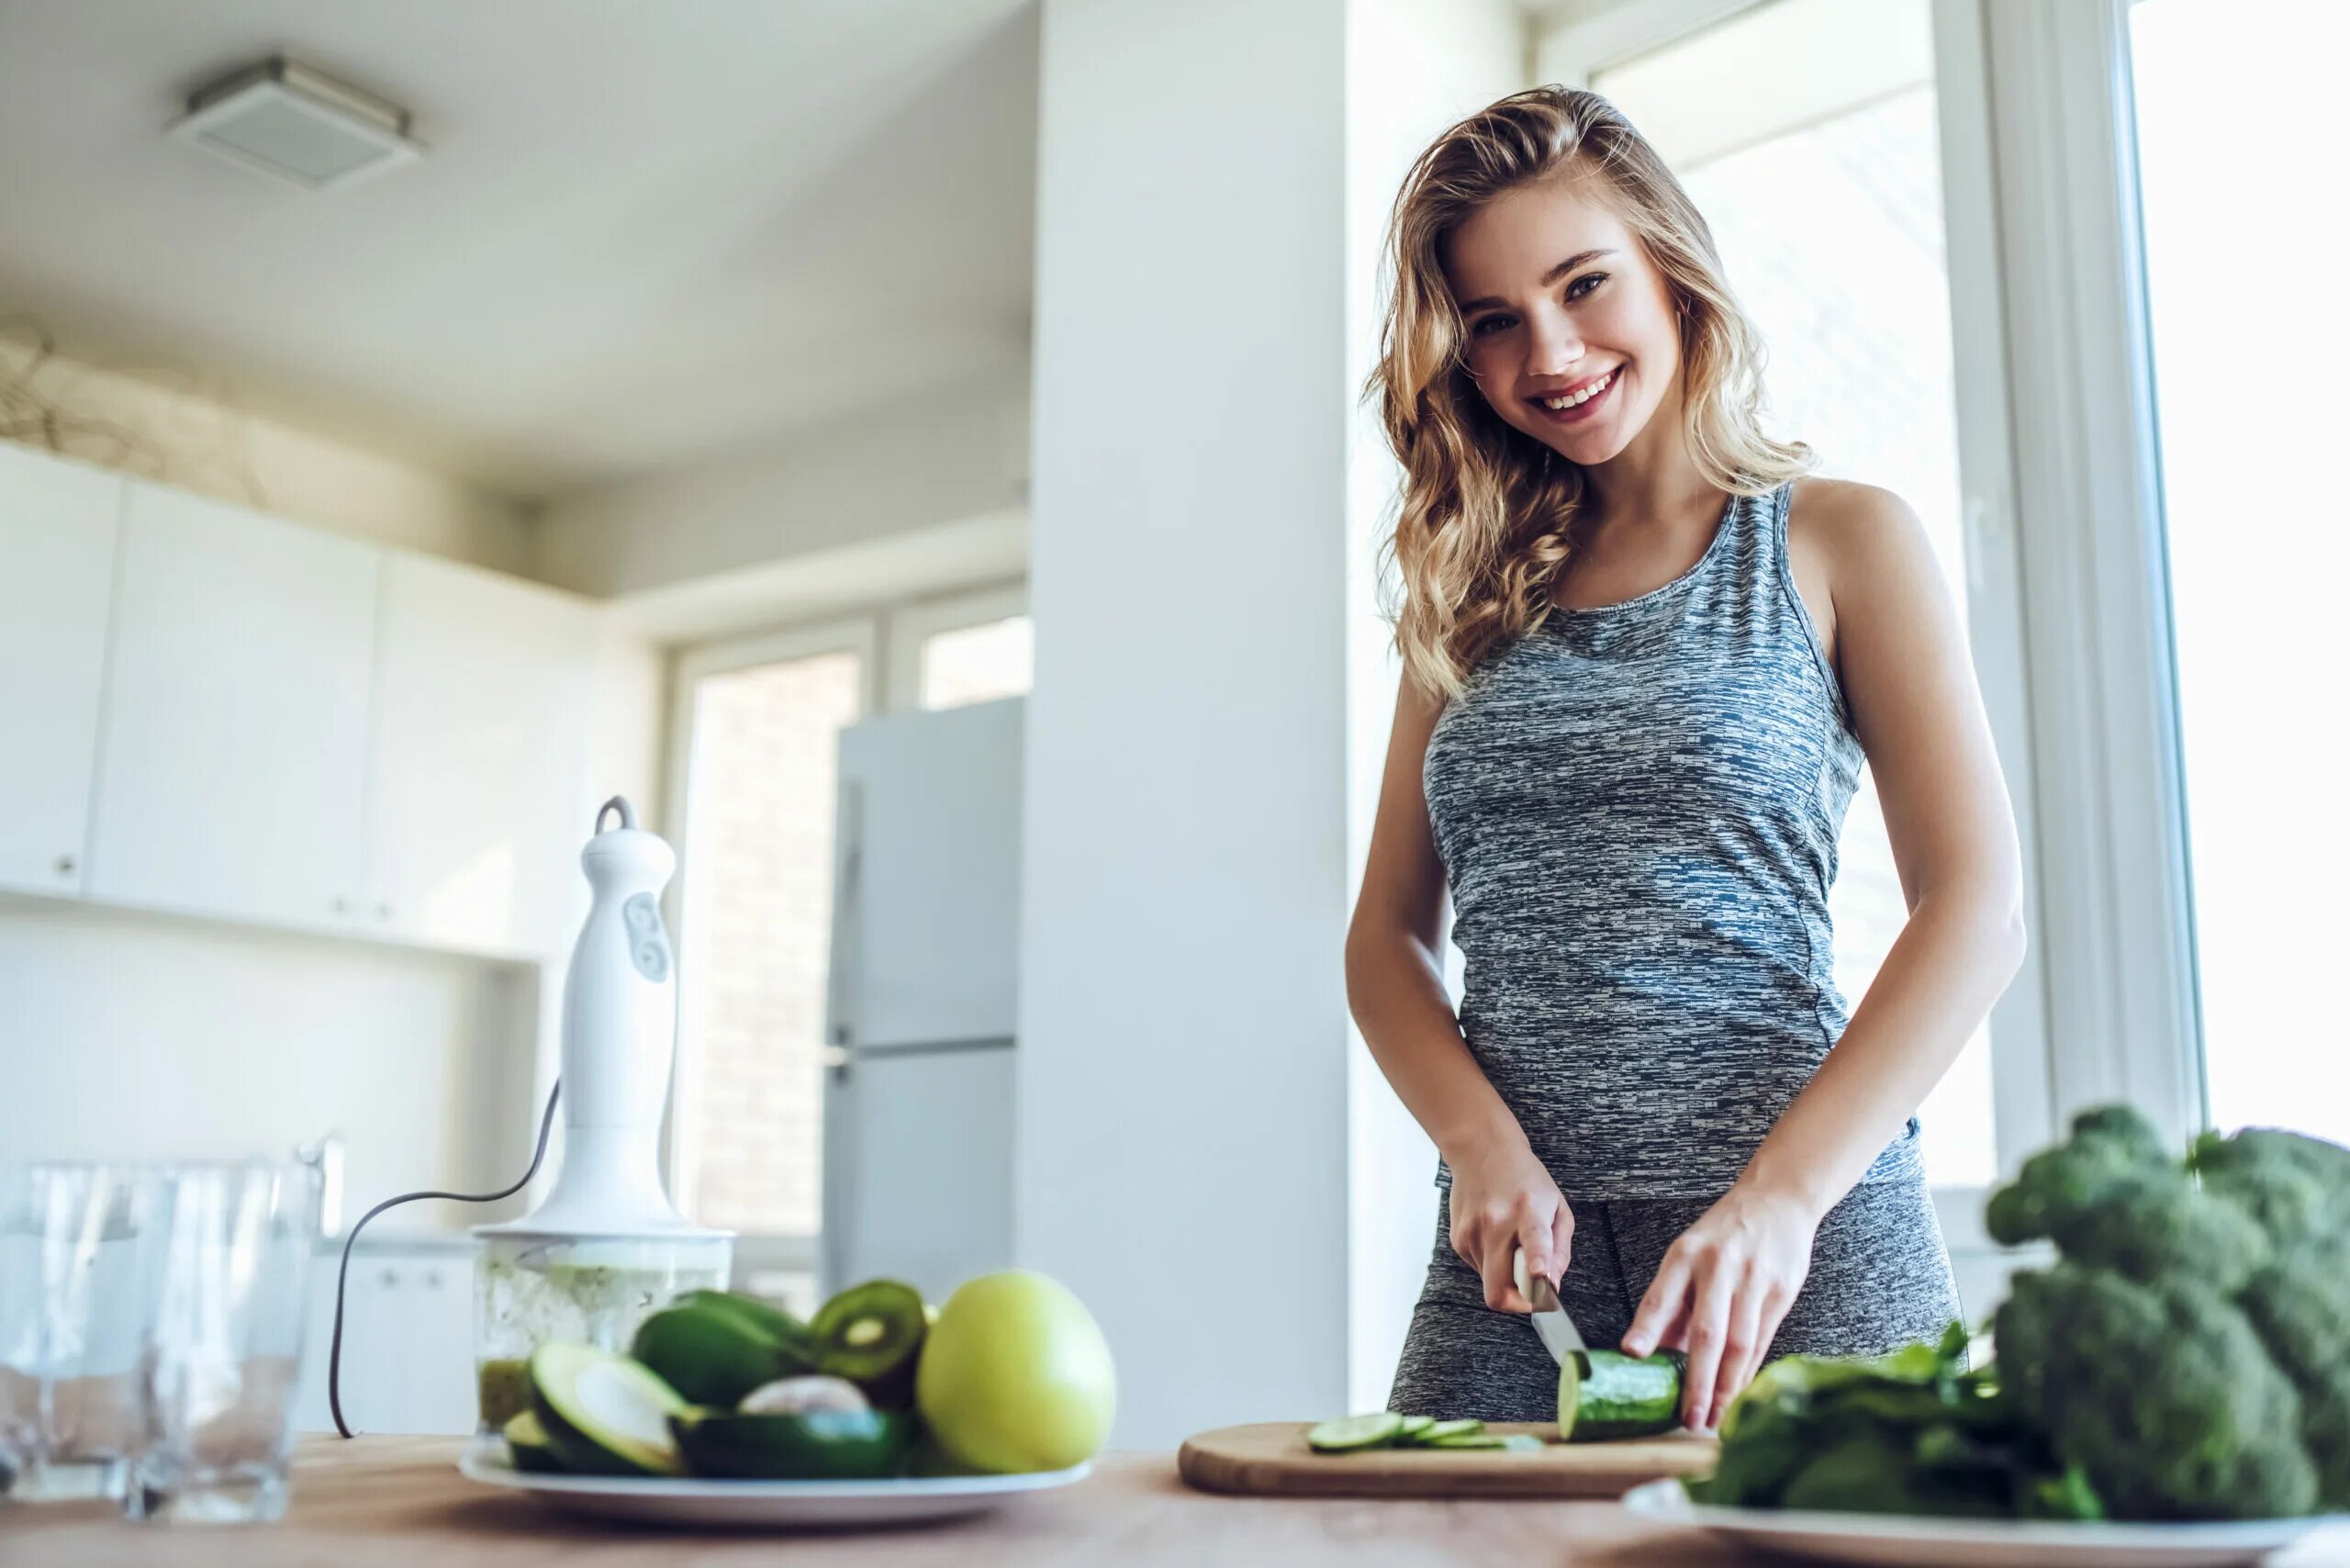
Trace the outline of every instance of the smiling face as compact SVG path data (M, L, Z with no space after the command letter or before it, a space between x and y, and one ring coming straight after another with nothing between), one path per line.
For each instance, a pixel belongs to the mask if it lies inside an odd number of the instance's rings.
M1583 467L1601 465L1623 452L1662 409L1677 410L1681 396L1681 345L1671 289L1641 243L1614 211L1572 180L1552 180L1508 191L1481 207L1454 230L1444 248L1444 272L1463 316L1464 355L1487 402L1503 420Z

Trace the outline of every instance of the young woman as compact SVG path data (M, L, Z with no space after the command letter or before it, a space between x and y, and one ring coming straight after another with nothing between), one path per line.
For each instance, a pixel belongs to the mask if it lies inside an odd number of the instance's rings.
M2023 950L2017 834L1956 613L1915 514L1886 490L1802 476L1811 454L1759 428L1761 345L1729 289L1707 225L1663 162L1598 95L1549 86L1510 96L1444 133L1413 167L1392 219L1393 297L1374 391L1404 476L1392 548L1404 595L1394 631L1404 667L1366 873L1346 946L1349 1004L1382 1070L1441 1151L1435 1248L1395 1379L1392 1407L1446 1417L1549 1420L1557 1378L1513 1282L1513 1253L1553 1282L1589 1344L1687 1350L1685 1421L1707 1429L1768 1356L1874 1352L1941 1333L1960 1305L1921 1170L1914 1112L2014 975ZM1864 757L1873 768L1909 912L1904 930L1850 1018L1833 980L1827 902L1842 821ZM1445 991L1439 932L1448 888L1467 976L1457 1014Z

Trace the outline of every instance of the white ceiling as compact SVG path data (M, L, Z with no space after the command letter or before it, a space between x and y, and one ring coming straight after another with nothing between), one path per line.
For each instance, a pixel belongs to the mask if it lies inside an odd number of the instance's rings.
M1036 80L1033 0L0 0L0 312L35 312L77 358L170 366L227 378L248 409L453 472L499 492L537 498L748 447L771 434L859 407L1024 375L1029 338ZM341 193L316 195L231 164L163 134L188 90L228 69L282 51L410 107L430 152L421 162Z

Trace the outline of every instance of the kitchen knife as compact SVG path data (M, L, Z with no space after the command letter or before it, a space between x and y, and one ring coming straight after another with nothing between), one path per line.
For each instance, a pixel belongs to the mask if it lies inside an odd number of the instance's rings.
M1567 1354L1585 1350L1582 1336L1563 1306L1550 1281L1538 1274L1529 1279L1522 1249L1514 1253L1514 1278L1517 1290L1533 1305L1532 1324L1554 1361L1562 1363Z

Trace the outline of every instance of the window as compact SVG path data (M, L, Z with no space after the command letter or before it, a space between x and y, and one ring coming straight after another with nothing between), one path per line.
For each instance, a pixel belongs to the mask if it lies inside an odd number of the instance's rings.
M806 1275L759 1282L789 1297L812 1294L812 1250L822 1206L821 1081L831 911L836 735L865 711L871 636L862 626L807 637L738 644L686 657L678 669L678 728L685 737L680 940L680 1047L673 1146L678 1156L678 1193L689 1218L744 1235L744 1271Z
M2327 676L2343 668L2337 600L2350 576L2350 547L2332 474L2336 369L2350 352L2350 329L2321 279L2339 249L2340 218L2307 153L2336 144L2337 63L2350 45L2350 12L2277 0L2140 0L2128 17L2166 560L2182 750L2205 1099L2214 1126L2275 1124L2350 1142L2350 1059L2332 982L2345 930L2341 889L2350 885L2350 847L2338 831L2340 702Z
M1033 637L1023 589L1012 587L906 606L889 612L699 648L679 655L673 700L672 801L679 804L679 1050L670 1151L674 1191L694 1221L738 1232L736 1280L808 1311L815 1305L823 1165L822 1091L834 879L838 734L879 709L937 709L1021 695L1030 687Z
M921 656L921 708L933 711L1026 693L1033 679L1033 623L1024 613L969 627L934 633L923 640Z
M1920 515L1962 609L1967 593L1937 100L1929 0L1778 0L1591 75L1591 86L1611 98L1672 164L1712 229L1730 281L1769 346L1765 389L1774 429L1810 442L1826 475L1864 480L1898 492ZM1856 1007L1908 915L1873 782L1865 773L1847 821L1831 902L1839 988ZM1989 1030L1980 1030L1920 1111L1930 1174L1939 1185L1971 1187L1991 1182L1998 1169Z

